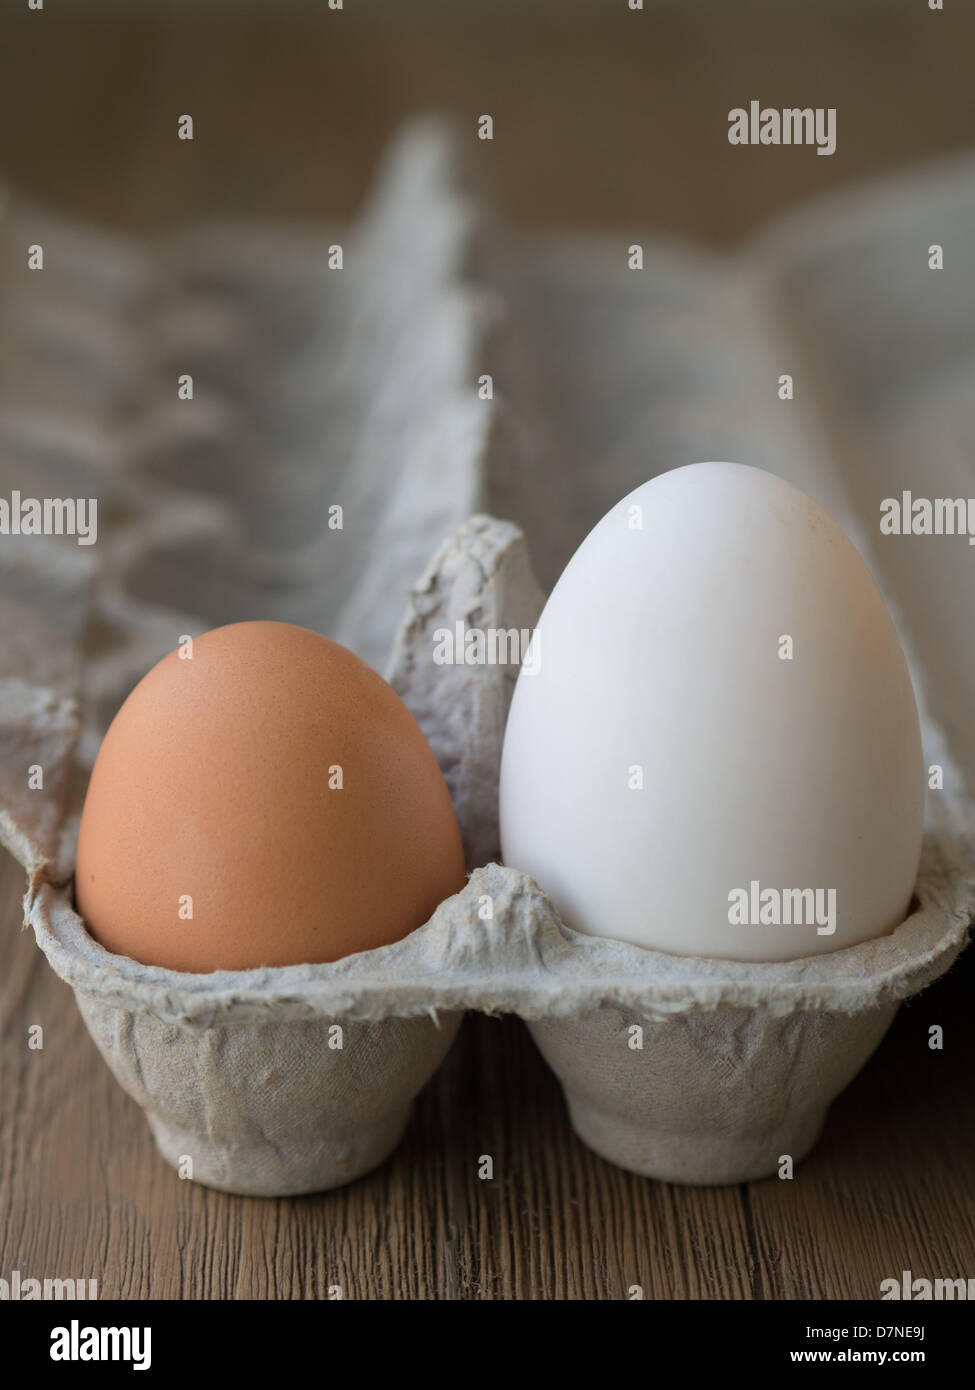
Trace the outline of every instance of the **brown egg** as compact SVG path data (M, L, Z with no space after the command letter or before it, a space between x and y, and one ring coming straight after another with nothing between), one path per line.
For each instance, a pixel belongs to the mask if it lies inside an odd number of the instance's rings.
M398 940L426 921L441 901L463 888L465 876L461 839L448 791L433 753L410 712L387 683L351 651L309 630L277 622L248 622L218 628L194 640L189 658L172 651L149 672L125 701L106 734L93 771L82 816L77 859L76 904L91 934L107 949L146 964L196 972L328 961Z

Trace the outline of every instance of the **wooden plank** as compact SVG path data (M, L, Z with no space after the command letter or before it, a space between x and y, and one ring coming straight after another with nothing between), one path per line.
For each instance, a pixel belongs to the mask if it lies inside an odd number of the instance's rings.
M523 225L558 230L656 231L718 243L736 239L791 205L831 186L967 145L975 134L968 67L975 42L975 9L957 3L934 15L921 3L894 11L746 10L739 6L652 7L637 15L624 7L556 7L420 11L360 0L341 13L209 15L200 12L85 18L58 6L6 16L0 60L0 125L3 175L61 210L151 232L193 217L227 212L266 217L345 218L367 194L380 152L404 115L433 109L453 113L469 137L473 168L507 218ZM836 155L728 146L727 112L755 97L770 105L830 105L839 111ZM484 111L495 117L494 141L475 140L475 119ZM194 115L193 145L176 139L177 116Z

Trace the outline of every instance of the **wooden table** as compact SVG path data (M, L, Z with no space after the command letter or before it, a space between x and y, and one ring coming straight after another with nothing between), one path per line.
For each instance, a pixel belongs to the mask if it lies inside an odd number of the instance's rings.
M958 4L931 16L919 0L896 15L865 3L856 14L696 9L694 15L554 6L455 13L353 4L342 15L252 20L112 17L80 21L56 9L6 18L0 66L0 126L6 175L59 209L144 230L212 212L345 217L365 191L381 146L401 114L433 105L471 123L483 110L495 113L497 139L480 153L480 174L514 223L547 228L625 226L728 242L780 208L831 183L969 142L975 133L969 72L975 13ZM649 1298L877 1298L881 1280L907 1269L927 1277L975 1277L974 1114L972 1091L974 955L903 1011L876 1056L835 1105L821 1143L789 1183L775 1179L727 1189L683 1189L639 1179L595 1157L572 1134L558 1087L517 1020L468 1019L446 1063L421 1097L404 1143L381 1170L334 1194L274 1202L230 1197L179 1181L157 1154L138 1108L119 1091L85 1032L72 999L20 925L21 872L5 858L0 865L0 1275L97 1278L102 1297L323 1297L337 1284L348 1298L625 1298L634 1284ZM727 110L757 95L767 104L825 104L839 107L838 154L779 162L774 179L755 151L731 152L724 138ZM193 146L175 140L176 117L187 110L197 119ZM477 1157L494 1155L494 1181L478 1180ZM927 1049L930 1024L944 1027L944 1051ZM28 1049L28 1028L43 1025L44 1050Z

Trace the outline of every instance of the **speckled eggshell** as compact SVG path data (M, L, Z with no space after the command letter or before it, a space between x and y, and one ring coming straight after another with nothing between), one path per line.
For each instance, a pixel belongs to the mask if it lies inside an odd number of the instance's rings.
M93 771L80 824L75 901L90 933L107 949L149 965L194 972L331 961L396 941L426 921L441 902L464 887L463 847L449 794L433 753L408 709L385 681L353 653L311 630L276 622L246 622L218 628L194 640L189 658L174 649L131 692L106 734Z

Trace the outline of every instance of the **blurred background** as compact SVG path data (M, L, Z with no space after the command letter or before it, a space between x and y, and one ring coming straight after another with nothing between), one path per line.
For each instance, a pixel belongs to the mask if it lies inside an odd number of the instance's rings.
M6 177L63 211L146 231L214 212L314 218L346 217L361 202L384 144L404 116L433 108L453 112L474 138L476 116L489 111L495 118L495 141L477 143L476 175L504 217L523 227L654 231L719 244L731 242L776 212L827 187L958 148L975 138L971 56L975 49L975 5L950 0L934 14L925 0L648 0L639 13L620 0L351 0L338 12L324 0L140 0L47 2L42 12L28 12L26 0L4 0L0 67L0 165ZM727 145L727 111L754 98L770 106L836 106L839 148L831 158ZM176 117L191 112L197 125L192 150L174 138Z

